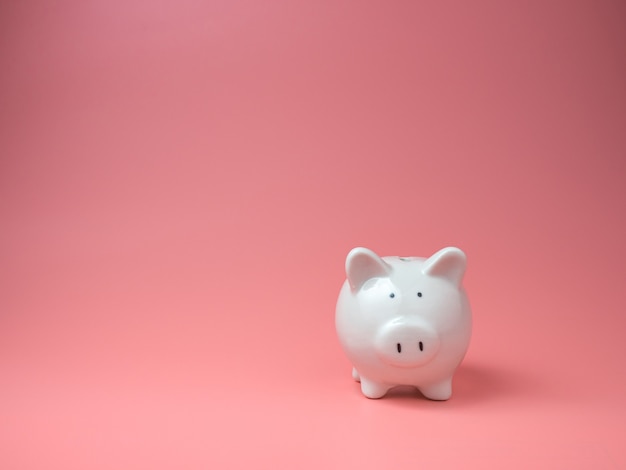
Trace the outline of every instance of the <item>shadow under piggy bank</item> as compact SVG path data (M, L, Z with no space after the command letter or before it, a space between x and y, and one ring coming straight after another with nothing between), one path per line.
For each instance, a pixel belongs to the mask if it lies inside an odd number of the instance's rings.
M398 386L390 390L382 400L416 406L424 406L428 403L438 406L444 403L446 407L467 406L485 402L501 401L531 393L537 393L536 379L524 375L525 371L517 371L513 369L497 369L485 365L470 363L464 363L457 370L453 379L452 397L448 401L440 402L427 399L414 387L408 386Z

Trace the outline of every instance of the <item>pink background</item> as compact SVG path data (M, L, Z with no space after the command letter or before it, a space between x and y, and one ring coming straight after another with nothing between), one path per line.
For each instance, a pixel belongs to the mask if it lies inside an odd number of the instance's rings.
M621 1L442 2L356 1L8 1L0 2L0 469L312 468L626 468L626 247L626 8ZM335 336L334 310L347 251L362 244L384 255L428 255L447 244L462 247L470 260L465 282L475 314L475 335L448 402L431 402L403 388L376 402L362 397Z

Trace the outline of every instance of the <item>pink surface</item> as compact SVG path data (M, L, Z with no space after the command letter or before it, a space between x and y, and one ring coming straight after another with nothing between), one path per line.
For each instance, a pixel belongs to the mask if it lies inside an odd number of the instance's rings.
M239 1L118 1L0 2L0 469L199 468L626 468L625 282L626 278L626 9L622 2L527 2ZM465 282L476 317L473 340L448 402L431 402L406 389L374 402L361 396L334 332L334 307L348 250L360 244L385 255L428 255L447 244L461 247L470 258Z

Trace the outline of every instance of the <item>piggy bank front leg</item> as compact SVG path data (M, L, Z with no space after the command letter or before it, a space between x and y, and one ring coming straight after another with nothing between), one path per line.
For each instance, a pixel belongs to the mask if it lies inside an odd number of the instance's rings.
M353 366L352 372L352 376L355 381L360 382L360 376L357 370Z
M452 376L442 381L436 383L418 387L421 393L427 398L433 400L447 400L451 397L452 389Z
M386 394L390 387L389 385L376 382L370 380L362 376L360 377L361 389L362 393L368 398L375 399L381 398Z

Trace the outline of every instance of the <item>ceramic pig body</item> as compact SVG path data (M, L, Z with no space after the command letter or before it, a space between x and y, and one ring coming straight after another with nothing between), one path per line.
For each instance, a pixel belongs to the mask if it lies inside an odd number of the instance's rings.
M450 398L453 373L465 355L470 340L472 323L470 306L462 284L466 263L465 254L457 248L443 248L429 258L380 257L368 248L354 248L346 259L347 279L341 290L336 307L336 328L341 345L354 367L353 378L361 382L362 393L369 398L381 398L391 388L398 385L416 386L427 399L442 400Z

